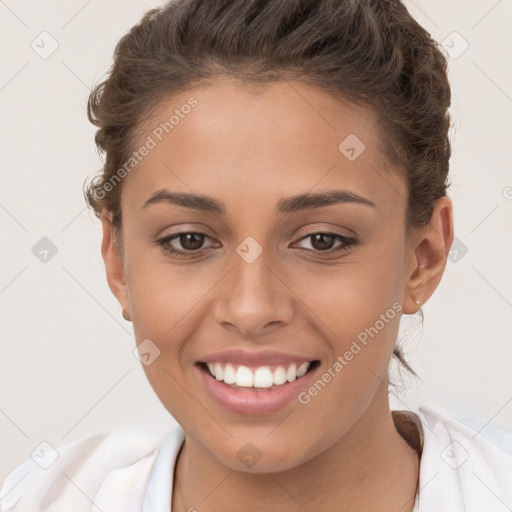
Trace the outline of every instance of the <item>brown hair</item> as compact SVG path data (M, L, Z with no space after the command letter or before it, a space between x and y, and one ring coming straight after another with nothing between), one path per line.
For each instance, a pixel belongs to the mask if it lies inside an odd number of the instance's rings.
M448 109L451 95L446 70L447 60L429 33L414 20L399 0L174 0L159 8L150 10L116 45L113 64L106 79L95 87L88 100L88 117L98 128L95 139L98 150L105 153L105 163L101 172L84 189L86 200L97 216L108 214L116 232L120 231L122 218L120 204L122 185L106 187L134 152L138 130L149 120L161 101L172 95L224 75L254 84L293 78L321 88L339 97L374 109L379 115L381 137L389 160L402 169L408 187L407 229L429 223L435 199L446 195L450 153ZM407 366L397 347L395 354Z

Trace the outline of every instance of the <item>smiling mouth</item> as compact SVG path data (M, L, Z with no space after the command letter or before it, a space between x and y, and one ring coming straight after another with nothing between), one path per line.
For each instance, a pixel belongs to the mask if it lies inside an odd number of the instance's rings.
M309 362L305 362L301 364L273 365L263 365L255 367L251 367L227 363L198 363L202 370L210 377L225 384L231 388L246 391L267 391L281 388L287 384L300 379L305 375L317 368L321 364L317 359Z

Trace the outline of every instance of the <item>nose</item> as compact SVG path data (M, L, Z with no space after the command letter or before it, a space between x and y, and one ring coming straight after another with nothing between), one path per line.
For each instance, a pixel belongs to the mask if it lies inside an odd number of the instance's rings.
M219 289L215 302L213 312L216 322L225 328L261 343L264 337L272 331L291 322L294 312L293 293L286 282L286 276L275 267L264 252L256 260L249 263L237 255L233 259L233 267Z

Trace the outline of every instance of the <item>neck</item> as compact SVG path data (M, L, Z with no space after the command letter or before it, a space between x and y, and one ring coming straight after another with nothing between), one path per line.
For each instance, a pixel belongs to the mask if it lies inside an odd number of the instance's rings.
M176 466L172 498L173 512L196 510L203 512L214 512L230 510L242 510L249 512L274 509L329 511L342 508L344 512L365 510L396 511L408 512L412 509L418 481L419 457L396 430L389 406L387 387L377 391L373 401L363 415L343 437L318 456L292 469L275 473L248 473L233 470L213 460L203 448L187 437Z

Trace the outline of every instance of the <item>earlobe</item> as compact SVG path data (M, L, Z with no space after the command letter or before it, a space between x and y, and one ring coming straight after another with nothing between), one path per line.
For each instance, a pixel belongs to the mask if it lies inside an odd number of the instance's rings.
M103 237L101 247L101 252L105 265L107 281L110 289L119 302L122 308L123 318L130 321L129 306L126 288L125 272L123 259L115 243L113 227L109 218L103 215L102 220Z
M419 228L414 239L413 245L410 249L411 255L403 303L403 313L408 314L415 314L434 292L439 284L445 269L454 234L453 223L453 211L452 202L446 195L436 200L430 221L426 226Z

